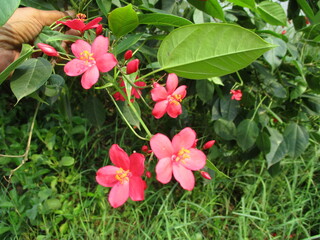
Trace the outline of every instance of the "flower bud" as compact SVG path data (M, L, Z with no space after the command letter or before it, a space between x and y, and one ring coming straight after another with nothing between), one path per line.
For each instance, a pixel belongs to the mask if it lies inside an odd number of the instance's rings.
M129 74L136 72L138 70L140 61L138 60L140 59L135 59L133 60L129 62L128 61L126 73Z
M146 177L149 178L153 177L152 176L151 172L149 171L146 172Z
M49 56L59 56L59 54L56 50L56 49L51 46L47 44L42 43L38 43L37 45L39 49L40 48L42 52Z
M147 145L143 145L141 149L143 152L147 153L149 149Z
M210 148L215 144L215 140L212 140L207 142L203 145L203 149L205 150Z
M200 173L202 176L203 177L206 179L211 180L212 179L209 173L204 171L200 171Z
M96 36L100 35L102 33L103 29L102 24L99 24L96 29Z
M128 59L132 58L132 50L129 50L125 52L124 57L125 60L130 60Z
M288 31L284 30L280 33L283 35L287 33L286 32Z

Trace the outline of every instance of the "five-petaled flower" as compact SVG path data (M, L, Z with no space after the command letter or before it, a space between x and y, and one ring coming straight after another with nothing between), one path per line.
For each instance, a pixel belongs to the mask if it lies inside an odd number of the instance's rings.
M178 78L176 74L170 73L168 76L166 84L166 88L157 83L154 84L154 88L151 90L151 94L152 98L156 103L152 111L153 116L158 119L162 117L166 112L170 117L175 118L182 113L182 108L180 103L186 95L186 86L184 85L178 87Z
M118 63L114 55L108 52L109 39L107 37L101 36L96 37L91 46L90 44L83 40L78 40L71 45L71 49L76 58L67 63L64 68L65 73L69 76L78 76L82 74L81 82L83 89L89 89L98 81L100 74L99 72L108 72Z
M79 17L76 19L68 20L64 22L65 21L58 21L55 23L65 25L72 29L81 31L82 33L87 30L95 28L97 28L101 29L102 27L102 25L98 23L102 20L102 17L98 17L86 24L84 22L85 15L83 13L84 17Z
M129 156L125 151L116 144L113 144L109 151L109 155L112 162L115 166L109 165L101 168L97 171L96 176L96 181L101 185L105 187L112 187L112 188L109 194L108 200L112 207L116 208L122 205L126 202L129 197L134 201L140 201L144 200L144 191L146 187L145 181L141 178L144 172L144 164L145 158L143 154L138 153L134 153Z
M232 94L231 99L234 100L240 101L242 97L242 91L240 90L232 90L231 89L230 94Z
M160 133L155 134L151 139L150 142L151 149L159 160L156 166L156 177L158 181L164 184L168 183L171 179L173 174L174 178L180 183L181 187L187 190L191 191L194 187L195 183L195 179L192 171L196 171L201 169L205 166L206 162L206 155L201 151L193 147L194 143L196 139L196 132L188 127L182 130L172 138L172 143L168 137Z

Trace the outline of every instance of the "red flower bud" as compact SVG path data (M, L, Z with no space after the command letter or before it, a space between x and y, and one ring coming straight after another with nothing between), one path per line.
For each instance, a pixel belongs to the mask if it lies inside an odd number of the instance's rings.
M102 24L99 24L96 29L96 34L97 36L101 34L103 30Z
M238 101L240 101L242 97L242 91L240 90L232 90L231 89L230 94L232 94L231 100L232 99L233 100L234 99Z
M138 60L140 59L135 59L133 60L129 62L128 61L126 73L129 74L136 72L138 70L140 61Z
M204 171L200 171L200 173L202 176L203 177L206 179L211 180L212 179L209 173Z
M149 171L146 172L146 177L149 178L153 177L152 176L151 172Z
M147 145L143 145L141 149L143 152L147 153L149 149Z
M132 58L132 50L129 50L125 52L124 57L125 60L130 60L128 59Z
M56 49L51 46L47 44L42 43L38 43L37 45L42 51L44 53L49 56L59 56L59 54L56 50Z
M307 25L311 23L310 22L308 18L306 16L305 18L305 22Z
M215 144L215 140L212 140L207 142L203 145L203 149L205 150L210 148Z
M286 32L288 31L284 30L280 33L283 35L287 33Z

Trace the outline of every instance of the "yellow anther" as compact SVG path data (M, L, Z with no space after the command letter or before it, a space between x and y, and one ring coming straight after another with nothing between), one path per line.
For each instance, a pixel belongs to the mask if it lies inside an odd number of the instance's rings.
M185 160L190 158L190 150L183 148L178 152L176 159L175 157L175 161L178 161L176 162L181 161L183 163L185 163Z
M86 20L86 15L82 13L79 13L76 15L77 19L84 21Z
M130 172L131 171L127 170L126 171L121 168L120 169L116 171L116 175L115 177L122 185L125 182L129 181L129 179L128 175Z
M178 105L182 100L182 96L179 94L174 95L170 96L169 102L173 104Z

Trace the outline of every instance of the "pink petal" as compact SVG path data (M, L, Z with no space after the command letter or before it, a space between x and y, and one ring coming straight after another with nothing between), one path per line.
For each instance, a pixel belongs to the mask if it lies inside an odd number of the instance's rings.
M167 111L168 101L166 100L162 100L164 101L160 101L156 103L152 111L152 115L157 119L161 118L166 112Z
M166 157L168 158L164 158L160 159L156 166L156 179L160 182L164 184L169 183L172 177L172 162L171 157Z
M150 146L152 150L158 159L167 158L171 158L171 157L173 154L173 149L172 144L168 137L160 133L156 133L151 139L150 142Z
M86 71L83 75L81 79L81 84L84 89L89 89L98 81L99 77L99 71L97 67L97 66L94 65Z
M119 169L118 167L112 166L106 166L99 169L96 174L96 180L98 183L99 184L105 187L113 187L118 181L115 177L116 173Z
M109 53L104 53L106 54L101 55L97 58L94 60L96 60L96 64L100 72L107 72L111 70L117 64L117 60L113 54Z
M170 103L169 103L166 110L167 110L168 115L172 118L177 118L182 112L182 107L180 103L176 103L172 102Z
M96 37L92 44L92 52L94 55L92 56L96 59L98 58L102 55L108 52L109 41L108 37L106 37L99 35L101 36Z
M178 87L172 94L173 96L176 95L180 95L180 98L183 99L186 95L186 90L187 86L186 85L182 85Z
M187 169L180 164L174 164L173 167L173 174L175 178L180 184L183 189L191 191L194 187L195 183L195 179L193 174L192 171Z
M64 66L64 70L66 74L66 75L71 76L78 76L82 74L87 71L89 67L88 66L85 61L77 59L73 59Z
M203 152L197 149L193 148L191 148L190 150L189 148L190 154L190 158L185 159L184 163L182 162L179 163L181 164L187 168L187 169L196 171L201 169L205 166L207 157L206 156Z
M127 200L129 196L129 181L122 183L124 184L119 183L113 186L109 194L109 196L108 200L112 207L116 208L124 204Z
M145 156L143 154L137 153L134 153L129 156L130 161L130 166L129 168L132 173L133 174L139 176L143 175L144 171L144 166Z
M167 90L164 87L160 86L158 87L156 87L151 90L151 94L152 100L157 102L159 101L166 100L168 96Z
M113 144L110 149L109 151L109 155L112 162L112 163L118 167L122 168L124 170L129 170L129 166L130 162L129 158L127 154L119 145L115 144Z
M129 194L130 198L134 201L140 201L144 200L144 191L146 183L140 178L142 177L133 176L130 178L129 185Z
M80 54L84 51L86 51L90 53L91 53L91 45L85 41L83 40L76 40L76 42L71 45L71 47L72 53L77 57L75 58L80 58L81 56Z
M169 95L171 95L177 87L178 85L178 78L176 74L172 73L171 72L168 76L166 84L166 88L168 92Z
M174 152L177 152L183 148L188 149L192 147L196 139L196 132L192 129L188 127L186 127L173 137L172 141L173 149L174 147Z

